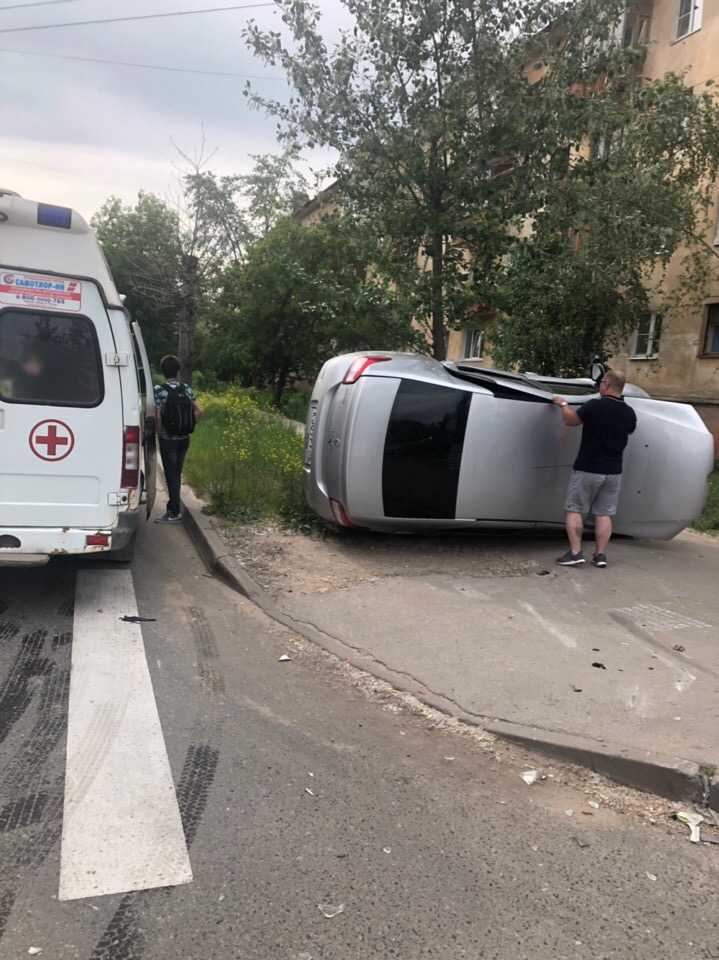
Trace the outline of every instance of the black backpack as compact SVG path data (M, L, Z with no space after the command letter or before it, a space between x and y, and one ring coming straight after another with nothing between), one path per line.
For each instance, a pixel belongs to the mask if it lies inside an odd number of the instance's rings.
M162 425L165 432L172 437L183 437L188 436L195 430L195 412L192 402L186 392L185 384L181 383L176 387L168 383L164 383L163 388L168 394L162 413Z

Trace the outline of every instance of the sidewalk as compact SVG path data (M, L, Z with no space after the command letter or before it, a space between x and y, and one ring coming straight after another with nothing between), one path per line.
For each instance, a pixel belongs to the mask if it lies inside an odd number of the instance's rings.
M526 540L529 557L537 562L537 574L509 579L399 576L312 595L286 595L273 602L231 555L190 492L183 490L187 527L210 569L289 627L427 702L495 733L557 757L581 763L624 783L677 799L705 800L719 758L719 541L687 532L670 542L613 540L607 569L558 567L552 560L565 546L558 538ZM719 809L719 784L710 789L712 808Z

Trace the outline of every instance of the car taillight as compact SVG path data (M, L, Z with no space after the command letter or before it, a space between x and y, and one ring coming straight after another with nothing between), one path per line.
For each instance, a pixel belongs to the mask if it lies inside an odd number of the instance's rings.
M369 366L375 363L388 361L392 359L390 356L376 356L372 357L359 357L354 360L348 369L343 380L343 384L351 384L356 382L363 374Z
M343 506L338 500L330 499L331 508L335 519L340 526L361 529L358 525L352 522L349 518Z
M123 457L121 480L120 484L121 488L133 488L139 486L140 460L140 428L136 426L126 426L124 432Z

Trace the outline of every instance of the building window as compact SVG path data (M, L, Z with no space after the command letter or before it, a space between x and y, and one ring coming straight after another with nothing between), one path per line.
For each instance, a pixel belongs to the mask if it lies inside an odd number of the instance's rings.
M676 39L680 39L700 29L702 20L702 8L703 0L679 0Z
M662 322L663 318L659 315L652 313L643 316L635 329L633 350L631 355L631 359L648 359L655 358L658 354Z
M706 355L715 355L719 354L719 303L714 303L707 306L707 319L703 353Z
M463 359L482 359L484 350L484 330L466 330L464 333L464 350Z

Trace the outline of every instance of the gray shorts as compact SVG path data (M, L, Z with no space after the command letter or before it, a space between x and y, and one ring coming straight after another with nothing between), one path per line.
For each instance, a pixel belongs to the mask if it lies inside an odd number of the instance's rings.
M595 516L612 516L616 514L617 504L621 483L621 474L604 475L580 471L573 471L568 488L565 507L565 511L586 515L591 514Z

